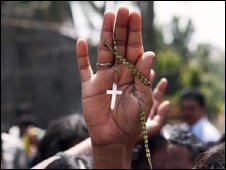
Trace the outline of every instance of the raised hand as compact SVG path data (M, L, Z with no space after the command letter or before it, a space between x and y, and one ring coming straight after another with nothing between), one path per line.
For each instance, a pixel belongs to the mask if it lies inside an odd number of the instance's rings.
M170 104L171 103L167 100L163 100L168 84L168 82L166 78L161 78L161 79L157 84L153 91L153 105L150 113L147 120L146 124L148 135L148 137L151 139L155 135L159 133L161 129L164 125L166 121L168 115ZM155 77L155 73L153 69L152 69L149 77L152 82L153 82ZM143 141L143 137L141 134L137 139L136 143L140 143Z
M141 133L141 125L139 115L141 109L138 100L134 95L135 91L139 96L141 100L143 108L147 115L150 113L153 101L152 98L152 93L149 87L145 86L141 81L135 78L128 69L121 64L117 64L117 80L118 90L122 91L122 95L117 95L114 111L110 109L111 95L106 94L106 90L111 90L112 85L115 81L114 71L113 67L99 67L96 74L93 74L93 72L89 62L88 51L88 47L86 41L79 38L76 48L78 65L82 82L82 100L83 112L91 138L93 145L100 146L106 146L118 144L133 144ZM118 53L125 57L129 61L135 65L136 69L140 71L148 79L152 62L154 58L154 53L150 52L143 53L143 49L141 33L141 18L139 13L135 12L129 13L128 8L120 8L117 13L116 20L113 12L105 12L101 35L101 40L98 49L97 63L114 63L114 58L111 51L104 46L103 40L105 40L111 44L113 35L114 35L117 43Z
M158 83L154 89L153 92L153 102L154 100L153 106L151 110L151 112L146 123L149 137L150 137L160 132L160 131L162 127L165 123L168 114L170 103L168 100L162 101L165 94L165 92L167 88L168 82L166 78L162 78ZM153 79L152 80L153 82Z

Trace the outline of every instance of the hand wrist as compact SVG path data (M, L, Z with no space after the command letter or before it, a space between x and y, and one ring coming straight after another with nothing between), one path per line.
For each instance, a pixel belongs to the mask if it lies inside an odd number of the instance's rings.
M93 168L104 168L125 169L127 169L131 167L132 154L134 146L135 145L129 144L114 144L102 146L98 146L94 144L92 144L93 148Z

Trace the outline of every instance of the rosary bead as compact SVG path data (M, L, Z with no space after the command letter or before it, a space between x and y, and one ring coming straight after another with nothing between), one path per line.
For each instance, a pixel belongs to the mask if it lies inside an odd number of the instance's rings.
M149 158L151 157L150 153L146 153L146 157Z
M143 117L142 116L141 121L145 121L145 117ZM146 123L141 123L144 125Z
M113 48L105 41L104 40L104 45L110 49L112 49L111 50L113 54L116 59L116 63L117 61L117 60L121 63L127 68L131 71L131 73L145 85L150 87L151 85L151 81L150 81L139 72L135 67L135 66L128 61L122 56L117 53L117 49L116 42L113 36ZM142 127L142 131L143 135L144 145L147 159L151 169L152 169L151 159L150 150L148 144L148 137L146 125L146 119L145 115L146 115L141 105L140 119ZM116 66L115 69L116 71Z

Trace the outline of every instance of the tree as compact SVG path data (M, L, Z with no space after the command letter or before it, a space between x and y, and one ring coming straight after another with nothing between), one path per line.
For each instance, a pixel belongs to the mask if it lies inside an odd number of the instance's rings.
M191 38L194 31L194 28L191 19L189 19L187 24L183 30L180 26L180 18L178 17L173 17L171 25L172 25L172 32L173 40L171 44L171 47L181 54L184 58L184 61L187 62L190 55L189 49L188 48L188 44Z
M181 66L180 68L181 62L181 56L176 52L170 49L164 49L166 50L161 50L157 52L157 58L154 65L154 69L157 70L157 78L155 79L159 80L162 77L166 77L168 80L168 85L167 94L170 95L174 94L175 92L181 88L181 83L180 79L177 78L180 77L181 71Z
M142 31L143 35L144 49L145 51L150 50L155 51L156 49L155 39L154 22L154 1L138 1L138 6L140 7L142 19Z

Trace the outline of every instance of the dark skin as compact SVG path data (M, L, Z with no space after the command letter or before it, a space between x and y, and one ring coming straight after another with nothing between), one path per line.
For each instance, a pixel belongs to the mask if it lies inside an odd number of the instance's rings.
M165 115L166 111L169 106L169 102L166 101L160 104L157 100L152 99L155 97L150 88L146 86L132 75L130 71L120 64L118 66L118 89L124 92L123 94L118 96L114 111L110 110L111 95L106 95L106 90L111 89L114 79L114 68L99 68L96 74L94 74L89 62L88 51L88 47L85 40L79 39L76 46L77 58L82 84L82 100L83 112L90 135L93 148L93 168L130 168L131 159L133 147L141 135L141 126L139 118L140 110L139 100L134 95L134 91L138 94L142 100L142 104L147 117L151 113L150 120L147 126L150 129L157 132L163 123L161 118ZM154 52L144 52L143 49L141 29L141 17L139 13L135 12L129 12L128 8L120 7L116 15L111 12L105 12L101 35L101 39L111 43L112 41L112 36L114 35L117 42L118 53L125 57L129 61L135 65L136 69L140 71L146 78L150 79L150 70L154 57ZM97 62L102 63L109 62L113 62L112 52L104 46L103 41L100 41L99 48L98 46ZM155 92L156 96L161 98L161 88L167 87L167 82L164 78L158 87L160 91ZM157 115L155 116L151 110L157 110ZM152 104L157 102L157 104Z
M188 99L190 98L186 99L185 99L181 101L180 110L181 108L182 117L184 120L186 122L190 125L194 124L197 121L205 114L204 108L198 103L199 102L193 99Z
M167 87L167 79L163 78L159 81L153 92L139 80L135 79L130 72L121 65L118 66L119 72L118 89L123 91L124 94L117 98L116 108L113 112L110 109L111 96L106 95L106 90L111 89L114 79L114 73L113 68L98 68L97 73L94 74L89 62L88 49L87 42L83 39L78 39L76 46L76 56L82 84L82 98L83 112L91 138L81 143L66 151L67 154L76 155L93 152L93 168L109 169L130 168L134 144L142 142L141 127L141 123L139 119L139 109L138 101L132 92L137 91L141 97L148 118L147 127L149 137L156 135L164 124L166 119L169 108L169 101L162 101ZM139 13L135 12L129 12L128 8L121 7L116 14L112 12L105 12L103 19L103 23L101 35L101 39L111 43L113 34L117 41L118 52L129 60L144 76L152 81L154 80L154 71L150 69L154 56L154 52L148 52L144 53L141 34L141 17ZM97 62L113 62L113 57L111 52L108 48L104 47L103 41L99 42ZM32 168L37 169L43 168L55 159L56 155Z
M151 116L149 116L147 124L148 135L150 139L154 135L158 134L165 122L167 118L167 114L169 109L169 101L163 101L163 99L167 86L167 79L163 78L162 78L154 89L153 92L153 99L154 103L152 108L151 113L155 113L154 117L151 120ZM92 147L90 138L89 138L71 148L64 152L66 153L66 154L75 156L76 155L78 156L86 154L92 154ZM50 163L54 160L58 158L57 156L53 156L33 167L33 169L43 169ZM143 145L143 138L141 134L137 139L136 143L142 143ZM106 151L106 155L103 156L107 159L109 155L113 155L116 154L114 150L110 153ZM150 78L153 82L154 79L154 75L155 75L153 70L152 71L151 69ZM105 165L106 162L103 162L101 166ZM109 169L110 167L109 162L107 165ZM146 157L144 162L147 163ZM113 159L110 161L114 161Z

